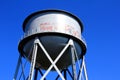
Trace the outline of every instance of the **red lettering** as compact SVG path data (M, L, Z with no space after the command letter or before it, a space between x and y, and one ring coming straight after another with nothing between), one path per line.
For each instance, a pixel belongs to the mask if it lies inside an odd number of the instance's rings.
M47 22L43 23L41 23L40 26L40 30L43 31L53 31L54 29L54 27L52 26L53 25Z

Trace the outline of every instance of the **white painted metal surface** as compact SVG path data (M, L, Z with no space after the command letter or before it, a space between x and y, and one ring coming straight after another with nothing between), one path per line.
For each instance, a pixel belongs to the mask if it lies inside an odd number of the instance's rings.
M35 37L39 37L38 38L42 43L45 47L46 49L49 53L50 57L54 60L59 55L60 51L64 48L67 43L67 42L70 38L73 39L73 40L75 44L76 50L78 57L79 60L81 56L85 54L86 48L85 42L83 41L82 36L82 25L78 18L67 12L56 10L45 10L47 11L42 11L34 13L27 17L24 22L23 26L24 34L25 34L24 38L20 41L19 45L19 49L20 53L24 56L30 61L31 61L31 59L30 57L26 57L28 56L31 49L31 47L34 42ZM57 64L57 65L59 69L63 69L71 65L71 58L70 54L71 54L70 48L67 49L67 50ZM45 53L40 49L42 48L39 48L36 62L37 62L37 66L43 69L47 69L50 65L50 60L49 62L46 58L46 55L40 53ZM46 63L43 63L44 62Z
M39 33L51 32L60 33L71 35L80 39L81 39L81 27L77 21L73 18L67 15L59 13L54 13L54 12L52 13L38 14L31 18L28 22L25 27L25 32L26 36L27 36Z

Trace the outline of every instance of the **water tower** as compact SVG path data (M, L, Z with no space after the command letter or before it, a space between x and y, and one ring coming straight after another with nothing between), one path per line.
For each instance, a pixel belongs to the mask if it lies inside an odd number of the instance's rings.
M17 80L20 66L22 66L20 77L21 77L22 75L24 80L38 80L38 71L41 76L39 80L46 80L46 76L49 75L50 72L57 72L58 74L55 79L56 80L60 78L63 80L67 80L68 78L67 76L69 75L70 76L69 80L82 80L83 75L82 75L84 71L84 78L87 80L88 80L86 70L84 58L84 56L86 52L86 44L81 34L83 30L83 26L80 20L75 16L65 11L57 10L42 10L44 11L39 11L32 14L28 16L25 20L23 24L24 37L20 41L18 47L20 54L14 77L14 80ZM21 63L23 58L31 64L30 67L29 73L27 77L26 76L25 78L24 71L25 64ZM41 71L44 70L44 73ZM51 80L55 80L53 79L48 79ZM69 68L71 65L71 69ZM18 79L21 80L20 78Z

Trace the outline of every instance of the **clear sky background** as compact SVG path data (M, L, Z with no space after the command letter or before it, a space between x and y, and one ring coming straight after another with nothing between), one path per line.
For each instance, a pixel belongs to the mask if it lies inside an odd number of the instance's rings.
M84 27L83 36L85 37L87 44L86 62L86 64L88 75L89 80L120 80L120 0L1 0L0 3L0 53L0 80L12 80L15 70L19 54L18 49L18 43L20 39L23 34L22 28L22 24L25 18L30 14L37 11L45 9L59 9L68 11L74 14L82 20Z

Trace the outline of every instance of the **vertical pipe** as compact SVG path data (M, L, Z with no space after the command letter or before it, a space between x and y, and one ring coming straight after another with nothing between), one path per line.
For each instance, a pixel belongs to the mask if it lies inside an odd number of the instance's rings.
M37 43L34 43L33 52L32 56L31 65L29 76L28 80L32 80L34 71L36 58L37 54L37 50L38 46Z
M21 59L21 55L19 55L19 58L17 64L16 69L13 80L16 80L18 73L18 72L20 65Z
M73 76L73 80L77 80L76 71L75 58L73 45L69 46L71 47L71 54L72 60L72 64Z
M20 60L22 69L22 73L21 77L23 74L23 80L27 80L25 78L24 70L24 66L22 62L22 60Z

